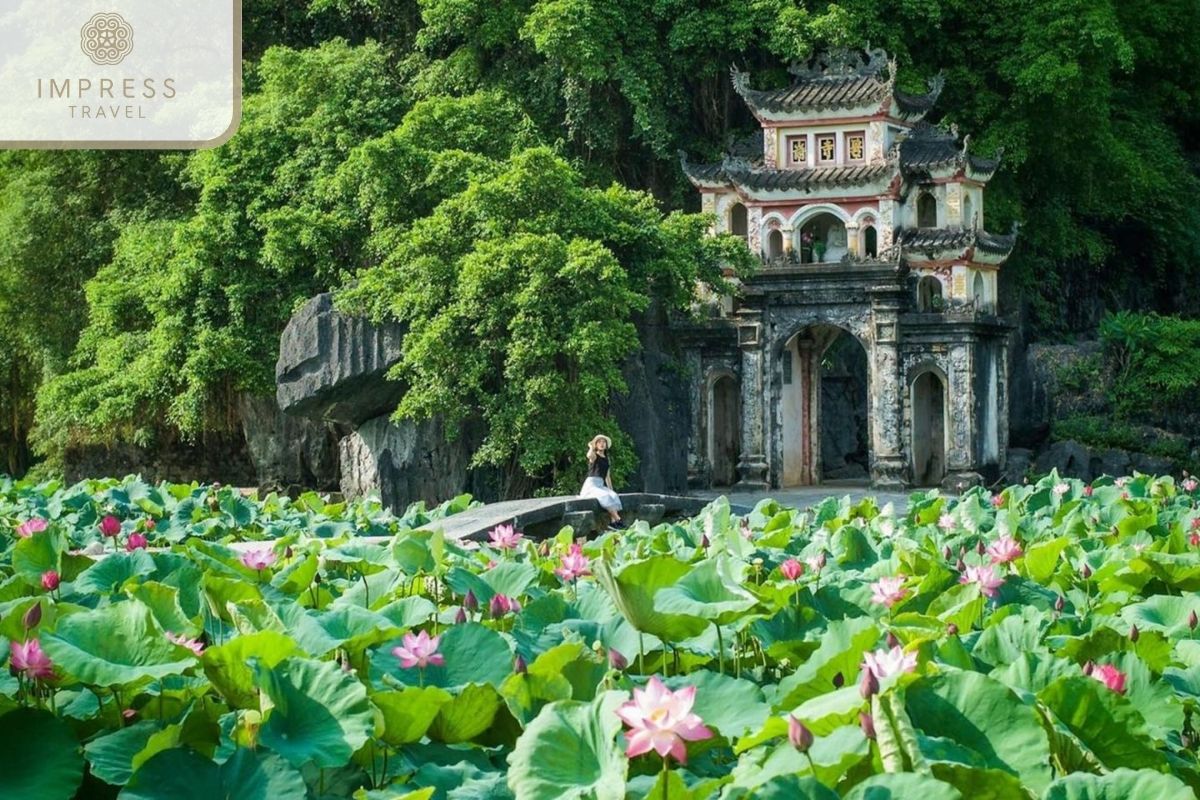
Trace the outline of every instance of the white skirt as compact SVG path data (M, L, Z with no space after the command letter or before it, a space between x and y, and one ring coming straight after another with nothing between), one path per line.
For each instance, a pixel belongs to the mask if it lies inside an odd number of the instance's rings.
M600 477L588 477L581 488L580 497L595 498L604 509L611 511L618 511L622 509L622 504L618 494L608 488L605 482Z

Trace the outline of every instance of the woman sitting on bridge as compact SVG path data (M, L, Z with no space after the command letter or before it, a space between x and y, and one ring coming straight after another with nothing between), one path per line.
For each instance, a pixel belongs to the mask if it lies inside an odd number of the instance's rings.
M611 444L610 438L600 433L594 437L589 444L587 455L588 463L588 473L580 493L582 497L595 498L610 515L610 525L614 528L623 528L619 513L622 508L621 500L612 487L608 454Z

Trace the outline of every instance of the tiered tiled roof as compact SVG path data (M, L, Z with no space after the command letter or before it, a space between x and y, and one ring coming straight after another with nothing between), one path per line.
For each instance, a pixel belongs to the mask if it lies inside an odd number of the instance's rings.
M905 118L920 119L932 108L942 89L943 79L941 74L930 81L928 94L918 95L901 92L895 88L896 67L883 50L874 50L867 53L865 58L858 52L844 51L821 58L804 67L793 67L794 82L790 86L772 90L756 90L749 87L749 74L734 68L731 74L735 90L755 112L787 113L849 109L894 100L898 110Z
M918 124L902 138L898 144L900 166L906 175L917 176L943 168L962 169L969 171L973 177L983 180L989 179L999 166L1003 151L998 151L996 158L987 158L969 153L970 139L968 135L959 146L957 126L952 126L948 131L923 122Z
M843 165L798 169L767 168L744 159L728 157L718 164L690 164L682 150L679 155L684 173L697 185L733 185L743 190L758 191L805 191L825 187L848 188L867 185L896 172L895 160L873 162L862 165Z
M1017 228L1015 224L1009 234L993 234L981 229L905 229L897 231L897 238L906 253L918 252L930 255L947 251L963 251L971 247L993 256L1007 256L1015 245L1017 237Z

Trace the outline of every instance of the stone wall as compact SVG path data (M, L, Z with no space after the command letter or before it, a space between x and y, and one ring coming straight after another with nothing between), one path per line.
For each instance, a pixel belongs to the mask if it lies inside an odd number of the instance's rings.
M119 442L111 446L93 445L70 447L64 455L64 477L68 483L101 476L116 476L139 475L146 481L190 482L194 480L205 482L217 481L228 485L243 486L257 486L257 473L241 431L236 430L223 434L209 433L192 442L177 440L162 440L147 448Z

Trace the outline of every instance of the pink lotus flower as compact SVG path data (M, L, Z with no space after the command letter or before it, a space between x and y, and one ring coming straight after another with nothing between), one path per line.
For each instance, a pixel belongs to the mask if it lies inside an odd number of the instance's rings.
M518 547L523 538L522 534L516 531L512 525L499 525L489 533L490 543L496 548L505 550L514 549Z
M814 742L814 737L811 731L802 722L789 713L787 722L789 741L795 749L802 753L806 753L811 747Z
M128 537L125 548L129 553L139 549L145 549L148 545L148 539L144 534L135 532Z
M99 522L99 530L103 536L111 538L117 536L121 530L121 523L114 515L107 515Z
M630 729L625 734L628 741L626 753L630 758L655 750L662 758L673 757L681 764L686 763L686 741L699 741L713 737L713 732L704 725L700 717L692 712L696 690L695 686L688 686L674 692L668 689L656 675L651 677L646 687L633 689L633 698L617 709L616 713Z
M913 652L905 652L901 646L897 645L888 650L881 649L874 652L864 654L863 668L869 670L877 680L881 681L892 676L914 671L917 665L917 654Z
M1070 485L1065 482L1060 482L1053 487L1052 491L1055 496L1060 498L1066 495L1070 490Z
M1194 532L1189 535L1188 541L1190 545L1194 547L1200 547L1200 532Z
M871 585L873 602L883 605L890 609L905 598L909 592L903 585L905 579L903 575L892 577L884 577Z
M827 563L827 558L823 550L822 552L815 556L807 558L804 562L815 572L821 572Z
M1189 477L1182 482L1182 488L1188 492L1195 492L1199 484L1198 484L1197 480Z
M1084 487L1083 491L1084 497L1092 497L1094 489L1089 485Z
M402 668L409 669L416 667L422 669L431 664L439 667L444 664L444 656L437 652L441 636L430 637L427 632L422 630L418 634L406 633L403 638L403 645L393 648L392 652L400 661Z
M50 659L41 648L39 641L35 638L23 643L13 642L11 646L11 665L13 669L35 679L47 679L53 677L53 665Z
M174 644L189 649L198 657L202 655L205 648L201 641L187 637L181 634L177 634L167 631L164 637Z
M955 522L953 516L948 513L943 513L939 518L938 525L941 529L949 531L955 529Z
M60 586L60 575L54 570L48 570L41 575L41 585L48 591L54 591Z
M994 508L1002 508L1005 504L1005 498L1003 494L994 495L991 499L991 502Z
M30 538L33 534L47 530L48 522L44 519L35 517L25 521L19 525L16 530L17 534L23 538Z
M967 566L959 582L962 584L977 583L982 593L988 597L994 597L1004 582L1003 578L996 572L994 566L988 565L984 566Z
M1119 694L1124 694L1125 690L1126 674L1122 672L1114 666L1109 664L1095 666L1091 672L1091 676L1105 684L1107 688Z
M784 578L794 581L803 575L804 569L804 565L799 561L793 558L789 558L780 565L780 570Z
M498 594L493 596L489 604L489 612L492 618L498 618L510 613L519 613L521 609L521 605L518 600L502 594Z
M260 548L262 549L246 550L241 556L241 562L247 567L251 569L260 570L270 567L278 560L278 556L271 548Z
M628 661L622 653L615 648L610 648L608 655L609 664L612 669L619 671L624 671L628 666Z
M1003 534L997 540L987 547L986 552L991 558L993 564L1003 564L1011 562L1023 555L1023 551L1018 542L1008 534Z
M147 531L154 531L156 528L156 523L154 519L148 517L143 520L144 528Z
M554 571L565 581L573 581L580 577L590 574L590 561L582 552L581 545L574 543L567 554L562 557L561 566Z

